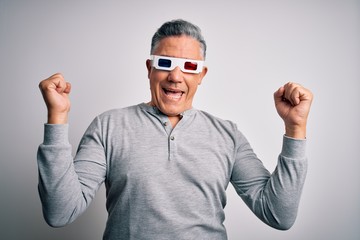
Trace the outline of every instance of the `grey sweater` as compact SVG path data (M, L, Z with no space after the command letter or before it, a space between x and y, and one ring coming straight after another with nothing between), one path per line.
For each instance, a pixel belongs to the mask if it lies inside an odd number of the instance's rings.
M79 145L75 158L72 157L72 150L68 140L68 125L45 125L44 141L38 149L39 192L42 203L44 216L49 225L58 227L71 223L87 208L101 184L105 182L106 187L108 219L103 239L227 239L226 230L223 224L227 185L231 182L238 194L255 214L263 221L273 227L280 229L288 229L294 224L307 167L307 161L305 155L305 140L295 140L284 136L282 150L279 156L276 170L271 175L257 157L243 135L232 122L219 119L205 112L194 109L183 112L181 121L172 129L168 118L155 108L143 103L132 107L108 111L95 118L86 131Z

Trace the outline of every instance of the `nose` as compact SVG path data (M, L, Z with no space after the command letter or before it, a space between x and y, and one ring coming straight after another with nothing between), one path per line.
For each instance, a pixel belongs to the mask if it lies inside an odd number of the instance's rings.
M168 77L168 81L170 81L176 83L182 82L182 80L183 74L181 70L178 66L176 67L172 70L169 73Z

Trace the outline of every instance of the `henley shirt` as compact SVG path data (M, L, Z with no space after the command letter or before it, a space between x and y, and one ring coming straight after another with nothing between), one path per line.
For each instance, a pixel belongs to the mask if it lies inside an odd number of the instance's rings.
M108 111L96 117L90 125L81 140L75 157L72 156L72 149L68 139L68 124L58 125L45 124L44 139L38 150L39 184L39 191L45 219L50 226L59 227L71 223L87 208L102 183L106 185L106 207L109 215L103 237L107 240L126 239L218 239L228 239L224 225L224 208L226 204L226 190L230 181L238 194L252 211L265 223L277 229L289 229L295 221L301 193L306 174L307 162L305 155L305 145L306 141L283 137L283 145L275 171L271 175L256 155L246 139L234 123L217 118L206 112L193 108L184 112L176 127L172 128L168 118L156 108L143 103L135 106Z

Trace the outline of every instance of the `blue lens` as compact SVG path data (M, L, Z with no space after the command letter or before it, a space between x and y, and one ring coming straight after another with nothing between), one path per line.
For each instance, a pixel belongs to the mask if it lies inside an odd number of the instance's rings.
M171 60L167 59L159 59L158 64L160 67L167 67L167 68L171 67Z

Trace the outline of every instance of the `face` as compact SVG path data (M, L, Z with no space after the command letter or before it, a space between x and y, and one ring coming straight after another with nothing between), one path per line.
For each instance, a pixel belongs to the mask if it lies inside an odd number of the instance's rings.
M207 70L206 66L201 73L197 74L182 72L179 67L177 67L171 71L158 70L152 67L151 66L151 61L147 60L148 77L150 81L151 96L151 100L150 104L157 107L160 111L170 117L178 116L186 110L192 108L192 104L198 85L200 85L203 78L206 74ZM175 36L173 37L168 37L161 40L153 54L158 55L171 57L184 58L196 60L203 60L201 53L200 43L193 38L186 36Z

